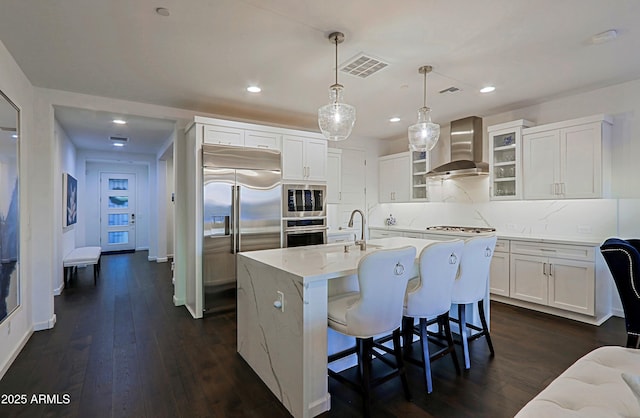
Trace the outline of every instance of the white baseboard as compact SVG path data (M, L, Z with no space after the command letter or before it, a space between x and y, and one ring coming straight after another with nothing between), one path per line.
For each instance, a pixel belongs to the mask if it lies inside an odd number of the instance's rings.
M185 300L183 299L178 299L174 294L173 299L174 306L181 306L185 305Z
M19 354L22 350L33 333L33 329L28 329L25 333L20 340L19 343L11 353L7 360L0 370L0 381Z
M156 261L157 257L153 256L148 256L148 261Z
M157 263L161 263L168 262L168 258L166 257L157 257L156 260Z
M59 296L64 288L64 283L62 283L56 288L54 288L53 293L54 296Z
M616 308L612 309L612 315L618 317L624 318L625 316L624 311L621 309L614 309Z
M148 251L149 249L148 245L147 247L137 247L136 246L135 251Z
M54 327L56 322L56 314L53 314L53 315L49 320L37 323L34 323L33 327L33 331L38 331L43 330L50 329Z

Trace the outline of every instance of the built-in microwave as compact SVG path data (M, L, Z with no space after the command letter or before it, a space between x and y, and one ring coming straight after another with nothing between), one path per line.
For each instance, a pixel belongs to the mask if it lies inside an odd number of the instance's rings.
M326 185L299 185L285 184L283 187L283 212L282 214L283 218L298 217L303 217L326 216Z

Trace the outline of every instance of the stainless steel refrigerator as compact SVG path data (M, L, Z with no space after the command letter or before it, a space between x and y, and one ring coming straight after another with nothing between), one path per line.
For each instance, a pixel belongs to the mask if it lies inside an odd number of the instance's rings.
M281 156L279 151L204 144L203 149L203 243L203 306L204 314L220 312L236 308L236 258L238 252L281 247L281 215L282 209L281 198Z

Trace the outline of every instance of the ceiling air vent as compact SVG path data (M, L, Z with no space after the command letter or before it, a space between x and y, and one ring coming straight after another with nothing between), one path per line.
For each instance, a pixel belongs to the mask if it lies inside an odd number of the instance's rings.
M110 138L109 138L112 143L112 145L118 147L122 147L127 143L129 139L128 137L110 136Z
M460 89L454 86L452 86L448 88L443 90L439 91L440 94L447 93L453 93L459 91Z
M388 66L388 63L382 61L382 60L363 54L359 54L341 66L340 71L355 76L362 78L366 78Z

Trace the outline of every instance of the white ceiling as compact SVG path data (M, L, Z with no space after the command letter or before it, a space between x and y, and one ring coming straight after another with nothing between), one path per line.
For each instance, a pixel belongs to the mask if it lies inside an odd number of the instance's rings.
M32 83L36 86L175 107L220 115L317 130L317 109L327 102L327 89L334 81L334 48L326 36L335 29L344 32L347 40L338 47L340 64L362 52L389 62L388 67L364 80L342 73L339 80L345 87L345 101L358 109L354 135L377 138L390 138L404 135L422 104L422 78L416 70L429 63L435 69L428 79L428 105L433 108L433 120L441 124L470 115L484 116L565 95L640 78L640 0L481 0L398 0L322 0L151 0L66 1L3 0L0 16L0 38ZM619 30L616 41L600 44L589 42L592 35L611 29ZM244 89L252 82L264 88L261 94L250 94ZM497 91L484 95L477 91L487 84L495 85ZM75 115L71 112L59 117L66 130L74 131L65 125ZM164 17L155 13L155 7L168 7L171 16ZM455 93L437 93L451 86L462 89ZM387 120L394 115L403 119L394 125ZM97 125L99 136L104 137L106 127Z

